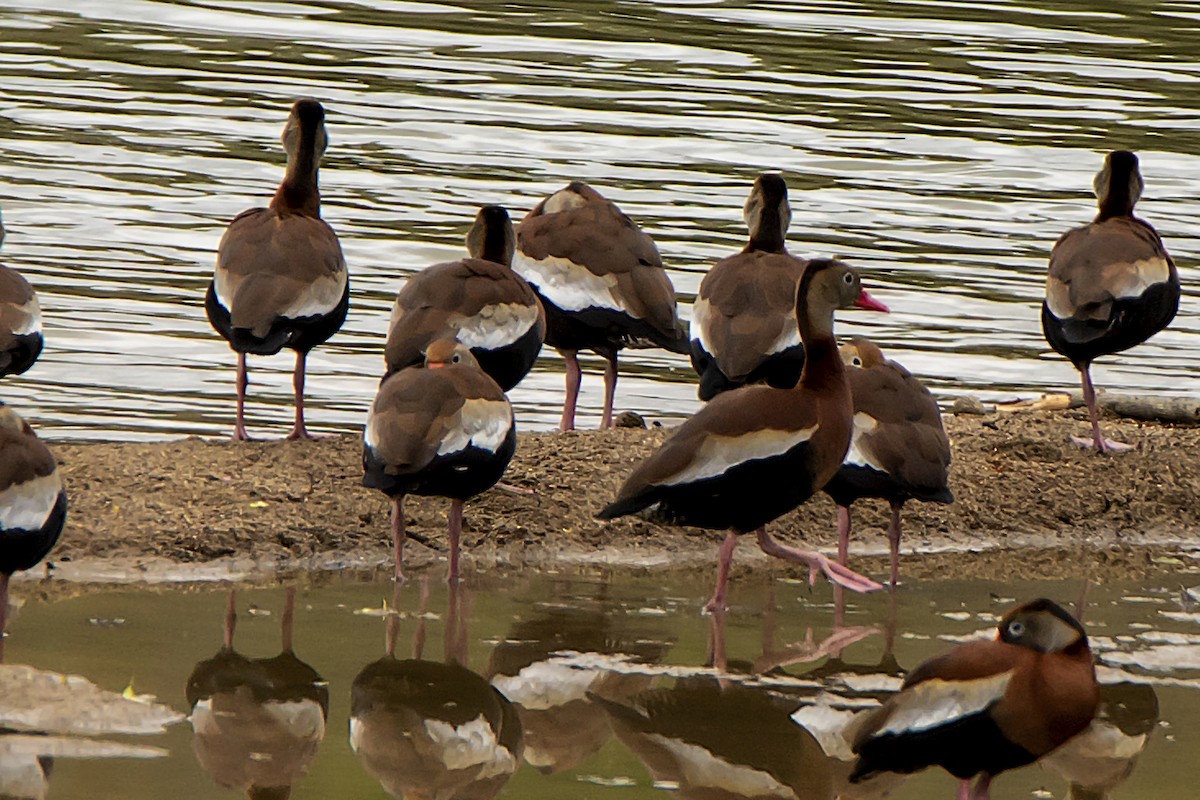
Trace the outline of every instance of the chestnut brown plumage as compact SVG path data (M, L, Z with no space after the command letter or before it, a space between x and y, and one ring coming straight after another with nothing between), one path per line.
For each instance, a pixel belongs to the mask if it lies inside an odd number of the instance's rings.
M18 271L0 265L0 377L24 374L38 358L43 348L41 313L38 299L32 287Z
M724 609L728 574L738 535L755 531L761 548L770 555L808 564L812 581L819 569L834 582L862 592L880 585L837 564L818 553L784 546L766 534L765 525L808 499L831 479L841 465L850 443L852 409L848 384L833 334L834 310L851 306L887 311L861 288L858 273L841 261L813 260L796 288L795 311L807 358L801 377L794 389L749 386L721 394L677 429L660 450L641 463L626 480L615 501L597 515L606 520L655 506L681 524L729 531L719 555L716 589L706 607L711 610Z
M1120 150L1109 153L1094 182L1100 212L1090 224L1070 230L1059 239L1052 250L1041 318L1045 337L1054 350L1070 359L1081 374L1082 390L1093 430L1090 438L1072 437L1077 444L1104 452L1127 450L1132 446L1106 439L1101 432L1090 370L1091 362L1098 356L1115 353L1142 343L1169 324L1177 312L1181 291L1177 269L1156 231L1145 221L1134 216L1134 207L1144 188L1136 154Z
M246 354L271 355L286 347L297 352L294 372L295 420L289 439L310 438L304 420L305 361L308 351L330 338L343 325L349 308L349 286L345 261L335 232L320 216L319 163L327 144L323 107L316 100L304 99L295 102L281 138L288 158L286 174L268 207L245 210L232 221L219 244L215 274L206 296L206 310L211 324L238 354L236 440L248 439L244 424L244 406L247 383Z
M790 216L786 184L780 175L767 173L757 178L743 212L751 236L744 250L715 263L702 281L693 308L691 328L691 361L700 378L699 398L708 401L719 393L747 384L764 382L776 388L791 388L799 378L805 356L795 318L793 298L796 286L807 262L787 252L785 238Z
M624 348L659 346L680 354L689 352L688 338L677 316L675 293L653 240L613 204L587 184L576 180L536 205L517 227L517 247L512 268L533 286L544 305L547 318L546 343L558 349L566 361L566 394L560 428L572 431L581 376L577 355L578 350L592 350L606 359L604 408L600 427L611 427L619 351Z
M846 564L851 523L850 506L857 499L876 497L888 500L892 517L887 532L891 557L891 586L897 585L901 510L908 499L942 503L954 502L947 482L951 457L949 441L944 431L937 403L926 387L900 364L886 359L880 349L866 338L857 337L841 347L854 408L852 441L841 468L823 489L838 505L839 563Z
M514 387L531 369L542 346L546 325L544 311L531 286L510 268L516 239L507 211L499 206L485 206L480 210L467 238L469 258L428 267L408 280L398 294L392 312L385 353L388 374L422 362L427 345L440 338L456 338L468 346L483 369L506 391Z
M448 521L449 550L449 580L457 581L463 502L493 486L500 479L515 450L516 434L511 405L496 382L483 372L467 347L456 340L438 340L428 346L424 365L406 368L385 378L372 405L364 432L364 486L378 489L392 498L392 522L396 580L403 580L403 547L406 536L403 503L405 494L441 496L452 500Z
M1012 610L999 622L996 639L967 642L920 665L907 676L902 687L860 729L853 745L859 759L850 780L862 780L878 772L911 773L930 766L941 766L961 780L959 799L988 800L991 779L998 773L1036 761L1088 727L1096 711L1100 695L1092 656L1082 624L1051 600L1039 599ZM969 788L970 779L980 776L973 792Z

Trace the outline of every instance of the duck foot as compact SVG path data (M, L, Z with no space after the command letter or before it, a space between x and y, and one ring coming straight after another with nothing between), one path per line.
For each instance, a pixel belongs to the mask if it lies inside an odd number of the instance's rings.
M1096 438L1092 437L1081 437L1073 436L1070 437L1073 444L1086 449L1095 449L1101 452L1125 452L1137 449L1137 446L1119 442L1103 437Z

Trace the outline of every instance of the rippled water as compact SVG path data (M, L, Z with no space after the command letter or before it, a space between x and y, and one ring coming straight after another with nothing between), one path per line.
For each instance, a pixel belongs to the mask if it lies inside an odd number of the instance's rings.
M455 658L475 675L460 673L450 698L466 707L464 687L492 684L507 694L523 724L524 755L499 797L635 800L697 796L687 783L740 773L742 787L777 781L770 797L813 800L820 786L838 786L850 767L834 726L898 687L900 674L964 638L986 634L1015 600L1045 595L1071 605L1080 591L1077 582L1038 583L944 582L905 586L893 606L885 594L852 598L839 615L829 589L753 576L739 578L724 625L698 614L708 590L707 574L690 580L599 574L471 578L453 600L438 576L406 585L395 599L390 582L349 576L298 591L292 627L295 654L321 681L329 718L303 757L263 736L250 745L229 734L268 731L247 725L254 704L233 704L238 679L226 676L226 707L236 723L218 737L205 727L203 693L187 692L221 651L227 592L213 588L89 590L75 597L56 585L16 584L14 595L26 601L10 629L5 662L81 675L116 693L128 684L191 719L149 736L102 736L95 740L167 750L157 759L56 757L49 775L50 797L118 796L128 798L231 798L244 791L239 770L291 764L292 798L385 798L380 779L400 779L361 756L390 728L349 722L382 707L351 700L365 667L384 657L390 619L396 659L422 658L430 671ZM1193 797L1192 757L1200 746L1200 613L1172 581L1107 585L1092 589L1085 619L1099 663L1108 726L1090 761L1021 768L997 779L995 798L1065 798L1069 781L1111 790L1113 799ZM699 718L679 717L674 726L689 735L672 750L693 755L691 772L665 767L628 735L614 736L607 716L584 692L628 705L650 691L681 699L681 707L707 707ZM285 590L279 587L237 591L233 649L250 660L279 655ZM888 779L897 800L952 796L953 780L932 769L906 780ZM427 763L404 771L412 797L422 796L422 780L439 773ZM18 762L0 732L0 788ZM694 748L704 745L728 766L717 769ZM0 696L1 721L15 699Z
M231 216L268 198L282 172L278 138L289 102L301 94L325 101L332 144L322 172L325 216L339 232L352 274L353 304L346 328L310 359L311 420L321 430L358 427L376 384L391 298L407 273L456 256L477 204L500 202L520 214L570 178L591 181L651 231L669 265L685 313L707 265L742 244L741 203L759 169L784 169L793 192L792 250L839 254L858 263L895 313L884 319L847 316L840 330L871 334L944 396L966 391L1001 396L1075 385L1072 367L1048 353L1037 322L1046 256L1058 233L1091 217L1090 181L1104 151L1118 146L1141 151L1148 192L1140 207L1176 256L1186 285L1194 284L1200 185L1200 58L1196 54L1200 6L1183 2L1102 3L929 2L625 0L554 4L312 0L305 2L0 1L0 202L9 234L1 257L36 283L46 315L47 350L36 369L4 386L4 395L55 436L133 438L229 430L234 357L205 321L201 302L220 234ZM1127 391L1197 395L1200 318L1190 295L1170 331L1095 370L1099 384ZM617 406L673 418L695 409L693 377L684 359L655 350L628 354ZM283 431L289 418L291 358L252 360L251 425ZM513 397L527 428L552 425L561 393L561 360L549 352ZM581 404L594 419L601 397L594 369Z

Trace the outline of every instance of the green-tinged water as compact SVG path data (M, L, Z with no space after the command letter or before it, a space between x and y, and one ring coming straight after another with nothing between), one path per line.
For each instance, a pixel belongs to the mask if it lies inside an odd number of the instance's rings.
M1071 365L1049 355L1037 322L1046 257L1058 234L1092 216L1091 180L1105 149L1138 149L1148 185L1141 209L1180 261L1185 287L1195 283L1200 175L1199 6L1189 2L969 2L629 0L566 3L165 0L5 0L0 3L0 205L9 234L0 258L25 272L41 292L48 344L42 360L26 377L6 383L4 398L53 437L148 438L227 432L232 414L233 356L205 321L201 301L222 229L241 209L264 202L281 176L280 131L293 98L311 94L326 103L331 144L322 173L325 215L340 234L351 272L352 308L345 329L310 358L310 421L320 430L360 426L379 375L390 301L406 274L462 253L462 239L479 203L504 203L519 217L541 197L576 177L592 182L643 224L659 243L686 316L704 270L743 243L741 204L758 170L783 169L792 188L792 250L842 255L863 268L872 291L894 309L892 315L847 315L840 330L873 336L944 397L966 391L998 397L1075 385ZM1100 387L1150 394L1198 394L1200 318L1190 295L1169 331L1094 370ZM617 407L677 419L697 407L693 377L685 359L656 350L628 354ZM289 419L291 359L252 359L250 426L283 430ZM523 427L549 427L557 418L563 362L549 351L513 396ZM581 407L593 420L601 397L591 361Z
M709 575L686 580L618 573L569 576L469 577L454 607L439 575L400 590L397 618L380 615L393 602L391 582L347 575L297 592L293 630L295 655L324 680L329 717L315 754L262 743L240 751L231 730L248 736L246 720L201 743L186 720L160 736L109 738L170 751L160 759L55 759L49 777L49 798L236 798L243 793L238 777L289 762L293 798L384 798L381 779L405 786L409 797L485 797L532 798L778 797L828 797L847 773L831 723L873 704L899 683L896 675L968 636L986 633L1012 602L1044 595L1073 605L1081 588L1074 582L1002 584L951 581L903 586L893 608L886 594L850 598L838 626L831 590L760 576L735 576L733 606L722 627L700 614ZM998 778L993 798L1065 798L1069 779L1112 782L1112 798L1190 798L1194 792L1191 756L1200 751L1200 616L1180 591L1178 578L1091 588L1085 618L1101 667L1110 725L1091 761L1022 768ZM14 594L26 601L11 629L5 662L82 675L107 689L151 694L182 714L193 714L184 689L199 664L220 651L228 591L213 587L89 590L74 597L41 600L37 584L21 583ZM363 668L385 656L388 622L393 619L394 656L436 662L423 668L442 675L447 654L479 675L454 678L448 703L468 706L487 680L507 693L524 723L524 758L513 775L495 768L489 792L480 781L443 782L440 795L425 783L445 774L436 757L390 773L374 762L371 774L349 744L354 725L359 751L396 751L403 714L378 716L389 701L379 695L356 711L374 724L350 723L352 686ZM587 690L620 704L652 691L699 715L674 721L684 744L660 745L658 761L634 736L614 737L606 712L586 697ZM278 656L285 588L239 589L233 648L248 659ZM890 785L899 800L952 796L954 784L945 773L931 771L845 797L869 797ZM235 713L255 711L248 692ZM724 785L724 793L704 794L698 786Z

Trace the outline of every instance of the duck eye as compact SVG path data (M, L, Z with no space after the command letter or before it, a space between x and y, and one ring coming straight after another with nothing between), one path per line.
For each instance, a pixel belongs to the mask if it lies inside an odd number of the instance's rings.
M456 353L456 354L453 355L451 359L453 363L460 363L461 359L460 355Z
M1018 621L1015 621L1009 624L1008 629L1010 636L1017 638L1021 637L1025 632L1026 629L1024 624Z
M852 273L846 272L843 277L844 282L848 285L852 284L854 279Z
M862 360L858 357L853 357L852 362L853 366L860 367L862 366Z

